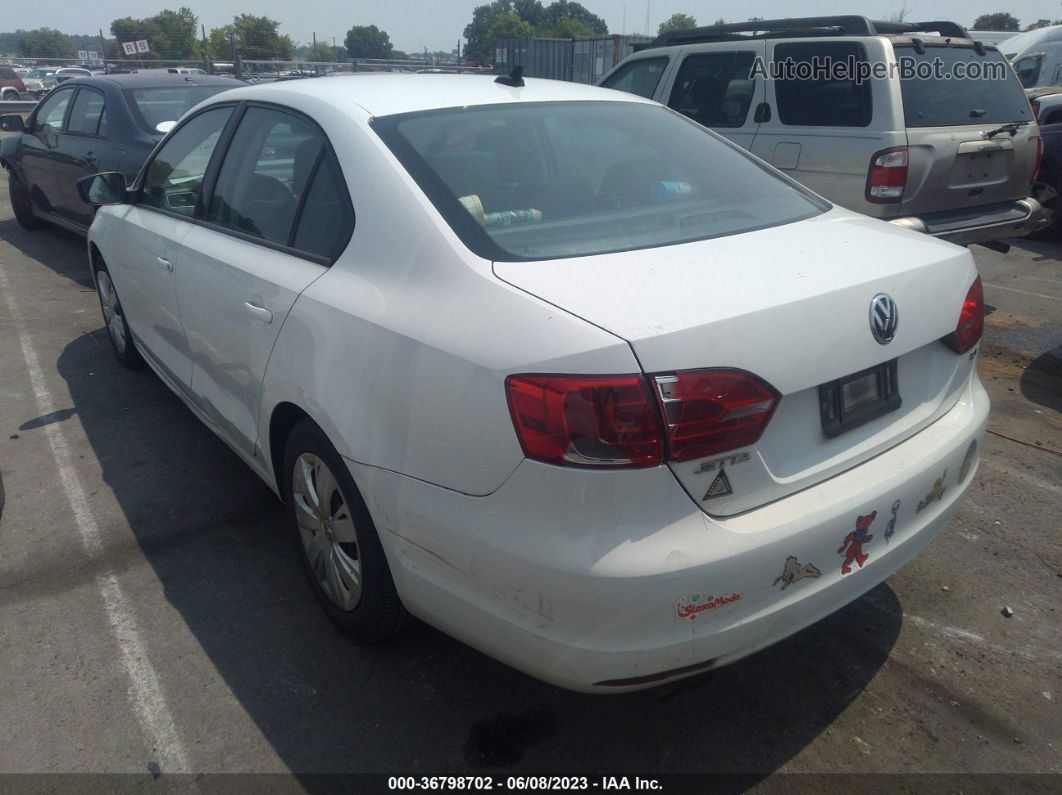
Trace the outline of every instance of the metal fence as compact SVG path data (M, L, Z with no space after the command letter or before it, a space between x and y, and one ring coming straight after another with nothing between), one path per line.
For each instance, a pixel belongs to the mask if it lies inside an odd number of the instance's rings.
M494 41L494 73L507 74L517 66L523 66L525 76L571 81L573 61L572 40L568 39L505 38Z

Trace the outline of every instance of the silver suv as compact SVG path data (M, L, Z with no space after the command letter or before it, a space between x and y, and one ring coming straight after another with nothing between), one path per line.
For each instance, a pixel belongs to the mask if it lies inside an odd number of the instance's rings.
M961 244L984 243L1003 250L997 239L1027 235L1040 223L1040 204L1030 195L1043 150L1040 134L1029 103L1013 70L996 47L972 40L960 25L950 22L904 23L873 22L859 15L734 23L666 33L604 75L599 85L656 99L730 139L839 205Z

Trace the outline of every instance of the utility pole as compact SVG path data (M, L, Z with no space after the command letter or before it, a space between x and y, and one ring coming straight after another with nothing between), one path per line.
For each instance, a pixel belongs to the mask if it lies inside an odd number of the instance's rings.
M203 46L203 52L204 68L209 74L213 74L213 68L212 59L210 56L209 47L205 31L205 25L201 25L201 31Z
M99 29L100 45L101 48L100 53L100 57L104 64L104 70L106 73L106 56L105 39L103 33L102 28Z
M645 31L646 35L652 35L651 32L650 14L651 10L651 0L647 0L646 18L645 25Z

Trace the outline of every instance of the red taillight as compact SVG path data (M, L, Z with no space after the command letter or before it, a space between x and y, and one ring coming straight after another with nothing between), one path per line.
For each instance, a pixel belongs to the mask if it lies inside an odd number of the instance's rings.
M942 341L954 351L961 354L967 351L975 345L982 336L984 321L984 300L982 282L979 275L973 283L968 292L963 304L955 331L944 337Z
M507 377L506 388L509 405L516 432L528 457L555 464L578 466L647 467L661 464L663 459L663 436L649 387L643 376L611 376L520 375Z
M867 200L873 203L897 203L901 201L908 177L909 154L908 147L902 146L879 151L873 155L870 164L865 193Z
M683 461L720 453L752 444L759 439L771 418L780 396L770 385L750 373L739 370L719 369L715 370L687 371L653 377L662 411L668 426L669 459Z
M1037 149L1034 166L1032 174L1031 182L1035 182L1036 178L1041 167L1044 151L1044 145L1042 137L1037 137L1036 139Z

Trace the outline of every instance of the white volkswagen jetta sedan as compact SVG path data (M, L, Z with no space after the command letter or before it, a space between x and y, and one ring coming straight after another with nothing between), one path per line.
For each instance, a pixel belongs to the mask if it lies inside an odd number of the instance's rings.
M521 670L564 687L603 693L645 687L733 661L815 622L873 587L923 549L948 521L972 479L990 403L974 369L983 320L982 286L967 250L837 208L699 125L657 104L623 93L559 82L468 76L381 75L256 86L226 92L199 105L163 140L130 188L118 174L89 177L80 188L100 209L89 234L89 252L107 327L119 360L132 367L144 361L283 499L314 590L331 619L360 639L375 640L398 630L410 614Z

